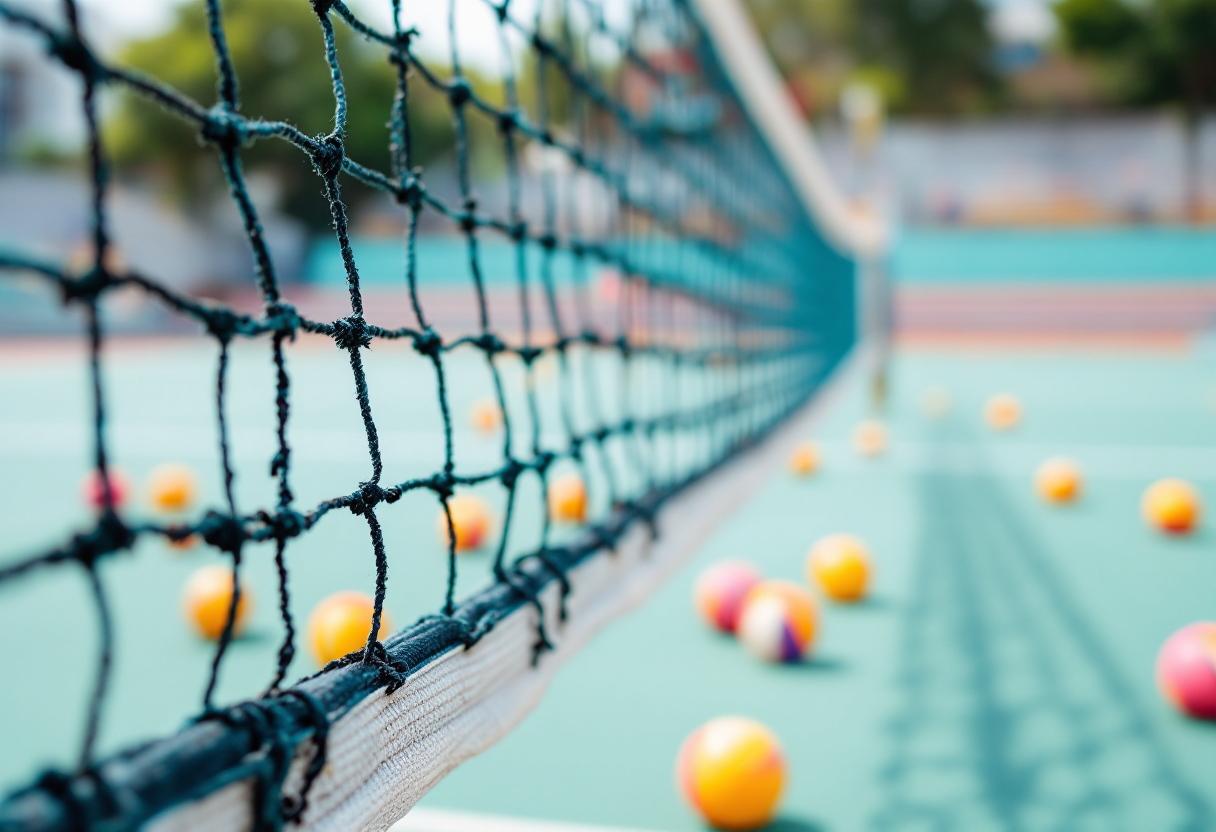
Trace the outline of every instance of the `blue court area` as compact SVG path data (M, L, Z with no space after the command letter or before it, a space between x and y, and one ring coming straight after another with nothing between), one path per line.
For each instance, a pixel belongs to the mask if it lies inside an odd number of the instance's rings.
M422 801L424 807L643 830L701 829L677 796L672 768L680 741L704 720L729 712L761 719L782 737L791 774L778 829L826 832L941 830L1207 831L1216 826L1216 725L1189 721L1168 710L1153 686L1154 653L1170 633L1191 621L1216 619L1214 531L1168 540L1145 527L1137 507L1144 487L1163 475L1189 478L1216 505L1216 391L1209 364L1188 355L915 352L897 356L889 407L890 453L872 461L853 454L848 433L868 411L865 385L855 379L826 410L814 434L825 456L821 472L803 480L780 471L715 533L703 552L640 611L612 625L561 671L540 708L499 745L455 771ZM82 574L51 569L0 594L0 665L10 674L0 718L0 789L28 781L36 765L71 765L96 652L96 626ZM0 520L7 554L36 551L88 517L71 485L88 468L86 380L80 349L26 347L0 354ZM173 730L197 711L212 652L182 621L178 596L189 573L219 556L149 541L107 563L101 575L116 604L118 653L101 744L109 751ZM696 619L689 595L698 570L723 557L751 559L770 576L802 580L805 552L819 536L840 530L858 534L871 545L877 576L873 598L853 608L822 604L822 632L811 661L796 666L765 666ZM220 488L213 411L214 348L192 341L115 343L107 362L114 458L138 483L153 465L173 458L196 466L207 505L218 504ZM350 489L367 476L366 450L344 356L304 341L291 351L296 400L291 437L297 499L302 506ZM423 362L378 346L366 354L386 464L396 475L432 469L442 459L431 379ZM390 559L387 607L399 627L441 605L446 572L433 495L419 494L382 514ZM274 500L266 465L274 449L272 379L268 351L255 344L234 350L230 390L239 505L260 506ZM291 545L293 611L301 621L319 599L338 589L371 589L375 570L363 520L341 511ZM246 570L257 604L249 634L235 644L221 676L221 700L256 694L269 681L280 637L270 548L249 550ZM1083 498L1070 508L1047 508L1030 491L1037 463L1056 453L1075 457L1088 474ZM489 388L479 356L453 355L457 420ZM1024 423L1007 435L988 432L978 416L986 397L1003 390L1021 397ZM498 460L499 441L458 426L461 465ZM940 422L922 416L919 397L932 384L950 390L953 411ZM487 581L488 556L461 558L461 594ZM314 670L304 653L291 668L296 676Z

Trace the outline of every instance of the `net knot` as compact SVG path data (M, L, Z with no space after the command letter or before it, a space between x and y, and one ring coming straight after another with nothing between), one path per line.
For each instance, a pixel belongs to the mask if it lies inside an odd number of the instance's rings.
M583 343L594 346L602 344L602 340L599 334L593 330L587 329L580 334L580 338Z
M475 345L485 352L489 356L506 351L506 346L502 340L492 333L484 333L474 341Z
M455 484L453 476L450 473L445 472L434 475L426 482L426 486L432 490L439 497L444 500L450 499L454 493L454 488Z
M508 231L509 236L513 241L518 242L524 240L527 234L527 223L521 220L510 225Z
M95 266L86 273L75 279L66 281L62 285L63 298L65 303L77 300L88 302L95 301L105 289L113 285L114 281L104 268Z
M247 538L247 534L243 524L239 519L231 515L220 513L212 510L208 512L200 522L198 528L198 532L207 543L222 551L236 553Z
M312 0L312 4L314 11L318 17L322 17L326 16L334 4L334 0Z
M620 428L621 432L628 433L632 432L636 429L637 424L633 418L625 418L620 424ZM608 433L607 428L600 428L597 434L602 432L604 434L602 437L598 436L597 437L601 442L606 439Z
M620 352L623 357L629 357L631 352L631 346L626 336L622 335L615 340L614 345Z
M499 4L493 7L499 22L503 24L506 20L509 12L510 0L504 0Z
M105 80L108 75L108 71L96 58L90 49L78 38L56 34L51 36L47 45L49 53L60 60L65 66L76 71L86 78L95 81Z
M313 163L318 172L326 179L334 179L342 168L344 157L344 150L341 137L333 133L318 139L311 151L311 155Z
M533 465L534 469L543 477L547 470L555 460L556 456L553 452L547 451L543 451L536 455Z
M229 308L205 306L199 313L208 331L223 343L230 342L237 332L240 324L240 318Z
M504 134L508 134L517 128L518 124L518 115L516 111L512 110L505 110L498 115L497 122L497 126L499 131Z
M281 800L282 815L285 822L298 822L307 808L309 793L313 784L323 769L327 758L330 723L328 713L316 697L302 690L292 689L279 693L278 700L295 699L303 703L306 709L305 722L313 728L314 753L305 772L299 793L295 795L284 795Z
M551 251L557 247L558 242L555 235L548 232L538 237L537 242L544 249Z
M298 536L308 527L306 518L296 511L289 509L281 509L269 518L268 524L273 533L274 539L284 540Z
M414 337L413 342L414 349L421 354L434 358L437 358L442 348L443 344L441 336L431 328L429 327Z
M586 253L586 249L583 243L579 239L572 238L569 242L569 249L572 255L579 258L583 257Z
M200 127L200 134L204 140L224 148L236 148L246 141L248 135L245 121L238 115L232 112L222 105L217 105L211 109Z
M456 79L449 84L447 88L448 97L452 106L456 108L460 108L472 98L472 89L468 82L465 78L461 77Z
M386 492L376 483L371 481L361 482L359 490L351 495L349 507L351 512L356 515L367 515L375 506L384 501Z
M389 62L407 69L409 62L409 54L412 38L417 35L417 28L412 27L398 32L393 36L393 44L389 54Z
M297 330L302 324L301 320L295 307L288 303L279 301L267 306L265 324L272 331L289 336L294 339Z
M530 366L543 354L543 350L537 347L529 346L524 346L517 349L517 354L526 366Z
M89 532L75 535L69 545L69 551L72 557L84 566L91 569L99 558L105 554L130 548L135 540L135 535L112 510L107 510L101 515L95 528Z
M405 204L415 211L420 209L427 190L416 171L409 178L397 192L397 200L399 204Z
M353 314L332 322L332 336L339 347L346 350L352 350L369 347L372 342L372 334L364 319L359 314Z
M521 462L513 457L511 457L504 466L499 479L508 490L514 487L519 477L526 468Z

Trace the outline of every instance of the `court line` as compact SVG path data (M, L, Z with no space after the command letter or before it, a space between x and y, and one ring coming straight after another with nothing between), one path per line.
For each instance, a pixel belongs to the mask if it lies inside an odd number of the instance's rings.
M422 807L417 807L390 828L390 832L643 832L643 830L571 823Z

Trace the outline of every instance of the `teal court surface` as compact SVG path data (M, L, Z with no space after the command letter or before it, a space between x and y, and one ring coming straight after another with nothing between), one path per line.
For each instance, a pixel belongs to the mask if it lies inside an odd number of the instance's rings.
M443 811L637 830L701 829L677 796L672 769L679 744L697 725L719 714L747 714L773 727L790 760L787 791L775 829L808 832L913 832L1009 830L1208 832L1216 827L1216 726L1177 717L1159 698L1152 678L1155 653L1168 634L1192 621L1216 619L1216 530L1168 540L1147 529L1138 512L1141 491L1160 476L1187 477L1216 508L1216 367L1182 353L912 352L897 355L888 413L891 447L881 459L859 459L847 440L854 424L869 413L859 380L828 402L813 434L824 454L820 472L803 480L777 470L739 513L725 521L697 557L640 610L610 626L559 673L541 706L500 744L456 770L423 800L418 818L443 817ZM81 575L39 574L0 593L0 667L7 676L0 716L0 790L28 783L37 766L70 765L96 655L96 624ZM5 558L37 550L87 518L74 486L88 466L86 377L80 348L28 342L0 351L0 524ZM197 711L212 649L191 635L178 609L181 585L196 567L220 559L202 548L181 552L151 541L107 564L103 578L115 601L118 652L101 742L109 752L175 729ZM692 612L691 587L699 569L725 557L751 559L770 576L802 580L805 552L818 537L842 530L869 542L877 571L873 596L856 607L821 604L821 634L812 658L802 666L762 666L730 639L708 632ZM197 468L208 506L220 497L213 409L214 349L189 341L127 342L109 349L107 370L113 455L137 483L157 463L177 459ZM296 496L302 506L349 490L366 476L366 451L344 356L304 345L292 351L297 406L292 419ZM442 453L435 429L433 382L424 363L378 349L368 353L368 371L388 469L433 470ZM383 515L390 559L387 606L398 627L440 607L446 572L433 497L420 496ZM268 351L255 344L234 349L231 410L239 505L264 505L273 500L266 464L273 450L273 402ZM363 521L341 512L290 548L294 613L301 622L318 600L339 588L370 591L375 571ZM256 607L249 633L232 648L221 677L221 700L254 695L269 682L280 637L270 550L253 549L246 559ZM1076 505L1049 509L1030 490L1034 467L1057 453L1074 457L1087 472L1084 495ZM1026 407L1023 424L1004 435L987 431L979 416L988 395L1015 393ZM497 459L499 440L460 429L461 465ZM471 361L452 394L458 419L486 390ZM932 384L951 391L952 411L938 422L922 416L919 397ZM461 594L488 580L488 556L461 559ZM301 650L292 674L315 670Z

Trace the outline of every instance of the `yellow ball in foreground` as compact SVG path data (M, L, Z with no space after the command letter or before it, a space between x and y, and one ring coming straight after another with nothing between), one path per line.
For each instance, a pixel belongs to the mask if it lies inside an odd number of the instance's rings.
M857 453L863 456L874 457L881 455L885 451L888 441L888 433L886 427L879 421L870 419L860 422L854 429L852 435L853 444Z
M209 565L196 570L187 581L183 597L183 610L188 621L202 637L212 640L219 639L225 627L232 602L234 584L231 567L221 565ZM232 634L237 637L243 631L253 607L253 596L247 585L241 582Z
M587 496L585 484L578 474L570 473L555 478L548 485L548 503L550 518L557 522L580 524L585 521L587 509Z
M1020 423L1022 416L1022 406L1018 399L1010 394L1004 393L991 397L985 405L984 416L986 422L991 429L1002 431L1012 429Z
M194 472L189 466L178 463L167 463L158 466L152 470L148 476L147 485L148 498L153 508L159 511L170 513L180 512L190 508L197 498L197 482Z
M869 554L863 542L855 536L844 534L834 534L823 538L814 544L808 556L806 565L808 582L818 585L825 595L835 601L849 603L861 600L866 596L871 571Z
M465 552L474 550L482 546L489 532L491 516L488 506L481 498L470 494L452 496L448 501L448 508L450 512L455 533L455 547L457 552ZM440 539L446 547L449 543L449 526L446 514L441 507L437 520L437 528Z
M469 416L470 425L476 430L483 433L494 433L502 424L502 413L496 400L487 398L476 401L470 409Z
M803 441L798 444L791 455L788 463L790 471L794 474L800 476L806 476L815 472L819 466L819 452L817 447L812 441Z
M1058 504L1072 502L1080 495L1083 480L1079 465L1071 459L1060 457L1046 459L1038 468L1035 477L1035 489L1039 496L1046 502Z
M1201 499L1193 486L1183 480L1170 478L1157 481L1146 490L1142 499L1142 512L1147 522L1160 530L1172 534L1184 534L1193 530L1198 524L1202 509Z
M342 591L329 596L321 601L312 611L307 621L307 640L312 654L318 665L325 665L365 646L372 624L374 601L370 596L356 591ZM381 641L381 636L392 632L392 623L387 611L382 610L380 625L376 639Z
M784 786L787 769L784 752L776 735L764 725L754 720L737 716L725 716L711 720L692 733L684 742L677 757L676 776L681 793L690 806L711 826L725 830L755 830L769 823L776 811Z

